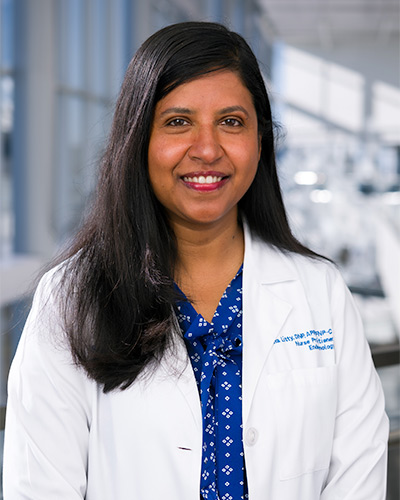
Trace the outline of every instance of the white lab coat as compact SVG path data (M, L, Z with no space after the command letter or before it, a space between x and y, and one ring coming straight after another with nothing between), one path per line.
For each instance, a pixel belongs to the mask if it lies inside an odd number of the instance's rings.
M384 500L388 426L382 391L352 298L334 266L295 255L285 254L251 238L246 229L243 280L243 437L250 500ZM126 390L104 394L99 386L73 365L64 345L51 283L47 275L39 286L10 374L5 443L4 500L76 500L199 500L202 450L202 421L198 390L183 342L178 337L174 351L169 353L158 368Z

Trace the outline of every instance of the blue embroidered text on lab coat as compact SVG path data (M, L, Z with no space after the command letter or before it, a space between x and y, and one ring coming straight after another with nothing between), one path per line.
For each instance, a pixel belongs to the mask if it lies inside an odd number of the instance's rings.
M297 333L292 335L285 336L281 336L275 340L274 344L291 343L298 347L307 347L310 351L317 350L330 350L334 349L333 333L331 328L327 330L311 330L304 332Z

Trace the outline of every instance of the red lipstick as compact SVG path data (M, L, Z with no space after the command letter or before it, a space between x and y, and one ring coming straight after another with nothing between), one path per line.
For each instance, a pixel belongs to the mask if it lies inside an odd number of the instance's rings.
M209 192L214 191L221 188L228 180L230 177L221 172L215 171L207 171L203 172L191 172L180 177L184 183L188 188L201 192Z

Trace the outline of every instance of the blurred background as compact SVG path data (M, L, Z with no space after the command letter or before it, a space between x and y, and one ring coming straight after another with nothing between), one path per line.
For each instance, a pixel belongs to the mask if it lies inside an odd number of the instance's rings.
M77 227L96 181L98 160L104 147L118 90L128 63L136 49L151 33L170 23L188 20L216 20L242 34L249 42L259 60L271 98L278 134L278 164L287 207L294 232L305 244L337 261L359 305L375 362L385 390L387 409L391 423L388 500L399 500L400 371L399 366L400 310L400 99L399 0L0 0L0 457L3 437L7 373L30 305L32 280L43 265L52 257Z

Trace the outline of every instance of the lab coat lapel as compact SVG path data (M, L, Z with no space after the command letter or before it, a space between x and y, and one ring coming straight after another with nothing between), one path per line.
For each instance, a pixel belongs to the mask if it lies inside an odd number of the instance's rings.
M249 230L245 225L245 253L243 271L243 399L243 421L245 422L250 412L251 404L261 372L275 340L292 309L292 305L275 293L276 285L298 279L297 272L289 265L289 260L280 252L269 247L265 243L252 239ZM180 334L177 333L178 338L176 342L174 355L170 357L168 361L174 360L175 365L173 369L177 374L176 383L191 411L195 423L198 429L202 428L201 406L196 382L186 348Z
M245 227L245 253L243 275L243 422L247 420L258 381L273 344L292 309L292 305L276 294L276 289L282 282L288 282L298 279L295 271L290 265L287 258L280 252L259 241L254 240L251 236L247 227Z

